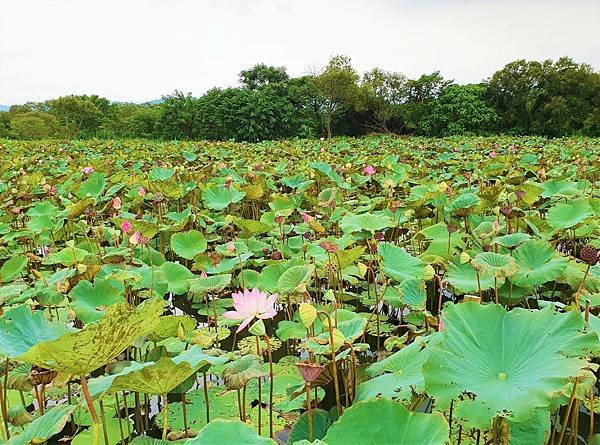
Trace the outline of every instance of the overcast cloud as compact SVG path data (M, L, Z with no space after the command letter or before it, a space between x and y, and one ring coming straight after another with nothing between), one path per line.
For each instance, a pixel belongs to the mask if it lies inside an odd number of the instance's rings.
M440 69L444 76L462 83L480 81L510 61L521 58L542 60L567 55L600 69L600 0L590 0L322 0L0 0L0 105L52 98L67 94L95 93L114 100L143 101L156 99L177 89L199 95L211 87L236 85L239 71L258 62L287 67L291 75L302 75L312 67L325 64L331 54L349 54L360 73L375 66L413 76Z

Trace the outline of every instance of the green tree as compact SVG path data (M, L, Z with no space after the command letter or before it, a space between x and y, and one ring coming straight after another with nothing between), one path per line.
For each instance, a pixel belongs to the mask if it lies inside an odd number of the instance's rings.
M33 111L31 112L19 113L13 115L10 121L10 134L14 137L20 139L40 139L49 137L55 134L57 127L57 120L53 115L46 113Z
M464 135L469 134L479 134L492 131L496 124L498 117L494 108L486 101L486 85L459 85L453 84L446 87L438 96L430 102L427 115L423 117L418 126L419 132L432 136Z
M551 136L558 136L590 131L594 113L600 106L600 74L595 72L588 64L577 64L571 58L563 57L554 62L550 59L543 62L519 60L510 63L493 75L488 82L490 99L496 108L500 118L500 127L506 131L519 134L539 134Z
M252 90L260 89L268 85L284 84L288 82L290 78L286 71L285 67L275 67L260 63L247 70L242 70L239 75L240 83L245 87Z
M363 75L362 83L363 95L365 102L365 106L372 112L373 118L373 124L367 123L368 127L378 131L390 132L389 126L390 122L395 122L396 129L400 130L402 126L401 120L400 105L406 101L408 93L408 79L403 74L395 72L389 72L378 68L374 68Z
M402 106L402 114L406 127L411 131L419 131L421 124L426 118L430 111L429 109L432 101L436 99L442 92L453 81L445 80L438 70L430 74L425 74L416 79L412 79L408 81L406 86L407 92L406 102Z
M359 99L360 90L358 84L359 76L352 66L350 57L338 55L331 58L328 64L320 74L315 77L315 83L325 100L324 108L325 124L328 138L332 137L332 125L335 117L341 110L354 107Z
M84 95L71 95L48 101L49 112L55 116L62 127L63 135L68 138L94 136L96 132L100 127L110 111L110 104L108 100L95 95L90 96Z
M161 105L160 103L161 114L158 126L159 126L161 135L168 139L193 139L197 136L195 132L196 123L199 119L198 99L193 98L190 92L186 95L182 92L176 90L172 95L164 96Z

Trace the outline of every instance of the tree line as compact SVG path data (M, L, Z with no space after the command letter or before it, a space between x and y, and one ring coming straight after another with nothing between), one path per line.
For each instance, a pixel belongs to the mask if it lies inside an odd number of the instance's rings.
M199 97L177 91L153 103L138 104L112 102L96 95L72 95L46 101L12 106L9 111L0 113L0 136L20 139L55 138L140 138L178 140L197 139L251 141L300 137L330 137L334 135L359 135L374 132L436 136L485 134L527 134L553 137L575 135L600 136L600 74L587 64L575 62L567 57L542 62L518 60L508 64L479 84L458 84L436 72L411 79L401 73L375 68L361 75L353 67L348 56L333 56L322 70L309 75L290 77L285 68L258 64L239 73L239 87L211 89Z

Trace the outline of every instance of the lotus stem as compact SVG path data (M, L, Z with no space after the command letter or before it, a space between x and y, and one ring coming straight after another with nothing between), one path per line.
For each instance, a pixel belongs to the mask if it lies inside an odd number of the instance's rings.
M162 396L163 400L163 404L164 408L163 409L164 413L163 424L162 436L162 440L167 440L168 422L168 398L166 394Z
M114 395L115 399L115 410L119 425L119 430L121 445L125 445L124 436L124 432L122 424L122 421L121 410L117 392L116 391Z
M331 352L331 356L333 369L333 376L335 393L338 416L342 416L342 410L339 392L339 387L337 367L336 360L335 348L333 334L333 326L331 318L327 312L322 311L318 311L317 315L324 314L328 321L328 327L330 339Z
M578 379L576 379L573 385L573 388L569 400L565 413L563 421L561 424L561 432L558 440L558 444L561 445L567 428L566 427L569 420L572 409L574 403L576 390L578 382Z
M588 275L591 267L591 264L588 263L587 266L584 276L576 292L575 297L575 301L578 309L580 307L579 304L579 295L583 288Z
M128 437L132 436L131 435L131 426L129 418L129 412L127 400L126 395L124 390L123 392L123 397L125 413L126 422L128 433Z
M206 419L207 425L210 421L210 412L209 399L207 383L207 379L206 372L203 372L203 389L205 401L206 417Z
M310 388L310 382L306 382L305 386L306 392L307 415L308 423L308 433L309 437L308 438L309 442L313 442L313 436L312 413L311 405Z
M0 384L0 403L5 433L6 440L8 441L10 438L9 423L8 419L7 398L8 391L7 388L7 379L8 375L9 359L7 358L5 363L4 384Z
M594 387L592 386L590 390L590 414L589 435L588 439L591 444L594 434L594 428L595 414L594 410L595 406L595 400Z
M495 299L495 303L498 304L499 304L498 286L497 285L497 277L494 277L494 283Z
M109 445L108 434L106 423L106 419L103 401L100 398L99 402L100 410L100 414L102 422L102 426L104 441L105 445Z
M144 429L143 424L141 412L140 400L138 391L137 393L136 391L134 395L135 401L135 406L134 410L135 416L136 429L138 433L138 434L142 434Z
M243 422L245 423L247 418L246 411L246 399L247 385L246 383L243 387L242 394L242 412Z
M186 438L189 437L188 427L187 416L187 408L186 395L187 394L183 393L181 394L182 408L184 426L184 430Z
M89 391L88 385L86 377L82 374L80 378L81 385L85 400L92 419L92 445L99 445L99 422L97 413L93 404L93 401Z
M270 340L267 334L264 334L264 338L266 342L267 346L266 348L267 350L269 362L269 374L270 378L269 397L269 420L270 424L269 428L270 434L270 438L274 438L273 429L273 402L274 380L273 363L270 342Z
M261 385L262 387L261 377L259 377L258 380L258 432L259 436L261 435L261 431L262 427L261 423L262 401L262 393L261 395L262 390ZM260 348L259 337L255 336L256 341L257 355L260 356L262 355Z

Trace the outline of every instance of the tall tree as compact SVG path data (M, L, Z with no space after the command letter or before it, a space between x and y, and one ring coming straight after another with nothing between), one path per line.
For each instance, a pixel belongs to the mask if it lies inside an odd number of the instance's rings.
M351 64L350 57L339 55L331 58L328 64L320 74L315 79L315 84L325 99L325 120L327 133L327 137L331 139L332 133L332 125L335 114L342 109L353 107L358 101L360 90L358 84L359 76Z
M377 68L375 68L363 74L362 85L366 107L372 111L373 115L373 124L366 124L376 131L390 132L389 125L390 121L395 120L397 127L401 127L399 106L406 101L408 94L408 79L401 73L387 71Z
M290 78L286 71L285 67L279 67L269 66L263 63L254 65L252 68L246 70L242 70L239 75L240 83L245 87L254 90L262 88L268 85L281 84L287 83Z

